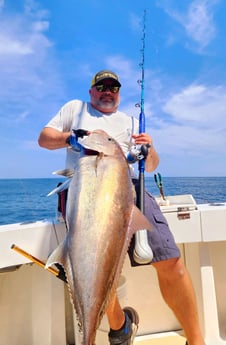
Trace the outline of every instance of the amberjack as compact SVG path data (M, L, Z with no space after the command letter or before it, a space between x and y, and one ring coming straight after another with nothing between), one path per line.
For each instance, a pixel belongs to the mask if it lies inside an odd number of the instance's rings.
M86 148L82 152L76 164L68 192L66 219L68 231L64 240L51 255L46 264L47 268L57 262L63 267L65 272L70 295L77 317L83 345L93 345L95 341L96 331L106 310L108 302L117 287L120 275L132 235L139 229L146 229L151 230L151 226L147 219L134 204L135 194L131 178L130 169L122 149L114 139L102 130L94 130L81 143Z

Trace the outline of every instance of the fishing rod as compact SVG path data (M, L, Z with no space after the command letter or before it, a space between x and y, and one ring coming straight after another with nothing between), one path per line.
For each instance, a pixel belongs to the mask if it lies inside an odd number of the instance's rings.
M140 110L139 121L139 133L145 133L145 124L144 101L144 85L145 55L145 45L146 23L146 10L144 10L143 23L142 50L141 48L142 58L140 65L141 69L141 80L138 80L138 82L141 86L141 99L140 104L137 105L140 106L141 112ZM144 212L144 205L145 183L144 177L145 167L145 159L148 153L148 148L151 146L147 144L148 145L142 145L141 148L141 158L143 155L143 158L139 160L138 166L139 174L139 194L138 205L143 214ZM157 185L159 189L162 199L165 200L164 192L163 191L162 178L160 173L156 174L154 174L154 178ZM142 148L143 150L145 152L142 152Z
M149 245L147 235L147 229L136 231L135 236L135 243L133 255L134 259L137 263L143 264L147 264L151 262L153 257L153 252ZM138 163L139 177L138 182L137 205L144 215L145 209L145 182L144 178L145 166L145 160L148 154L148 149L150 146L150 144L143 145L139 145L138 152L139 152L136 156ZM144 100L144 89L145 53L145 48L146 14L146 10L144 10L143 21L143 25L142 46L141 53L142 57L141 62L139 65L141 68L141 79L137 81L141 88L141 98L140 103L135 105L140 107L139 122L139 133L145 133L145 123Z
M141 87L141 98L140 104L139 125L139 133L145 133L145 123L144 102L144 94L145 70L145 47L146 25L146 10L144 10L143 21L143 35L141 40L142 40L141 58L141 62L139 65L141 68L141 80L138 81ZM144 179L145 165L145 157L138 161L139 179L139 191L138 202L138 206L142 212L143 214L144 212L144 197L145 183Z
M130 150L127 156L127 159L129 163L134 163L138 161L139 177L140 184L141 188L140 196L138 202L139 206L140 204L140 208L143 212L143 207L144 202L142 201L142 197L144 194L144 182L145 160L148 154L148 149L150 146L150 144L145 144L147 145L142 144L144 145L135 145L131 146ZM141 51L142 55L142 59L139 65L141 68L141 79L137 81L138 83L141 87L141 98L140 102L135 105L136 107L140 107L139 124L139 134L141 133L145 133L145 124L144 101L144 77L145 43L145 33L146 27L145 23L146 19L146 10L144 10L143 23L142 47Z

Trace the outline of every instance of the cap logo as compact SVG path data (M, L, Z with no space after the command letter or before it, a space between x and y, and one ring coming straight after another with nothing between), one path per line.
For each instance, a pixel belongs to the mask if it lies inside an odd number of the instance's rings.
M94 86L95 85L102 80L107 79L107 78L115 80L116 84L117 83L120 87L121 85L119 81L119 79L117 75L111 71L107 70L103 70L99 72L98 72L93 79L91 83L91 86Z
M117 76L113 74L108 72L103 72L105 73L101 73L98 75L96 75L96 81L97 83L98 79L111 78L116 79L118 80Z

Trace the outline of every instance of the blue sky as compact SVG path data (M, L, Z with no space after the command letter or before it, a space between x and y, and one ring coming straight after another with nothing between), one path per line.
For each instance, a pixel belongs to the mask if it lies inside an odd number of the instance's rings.
M0 136L1 140L0 153L1 164L0 178L51 177L53 171L64 167L65 150L50 151L40 148L37 143L37 138L42 128L64 103L72 99L89 100L88 91L91 79L98 70L108 68L118 73L122 84L120 109L138 117L140 109L134 106L140 101L140 87L137 82L141 75L140 69L142 41L142 20L146 9L145 74L145 103L146 129L152 136L160 156L160 164L157 170L164 176L226 176L226 25L225 21L226 5L225 0L145 0L136 1L126 0L121 1L83 0L71 1L53 0L0 0L0 76L1 80L0 95Z

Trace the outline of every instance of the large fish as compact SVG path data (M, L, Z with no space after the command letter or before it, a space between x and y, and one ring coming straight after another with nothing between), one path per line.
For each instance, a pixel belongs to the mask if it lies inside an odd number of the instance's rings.
M100 130L95 130L83 140L83 145L90 150L85 150L79 158L69 187L67 205L67 225L69 230L64 241L53 253L49 258L46 265L48 267L55 263L62 265L66 274L71 299L75 309L82 334L82 345L94 345L96 331L105 312L109 299L117 286L128 247L133 233L139 229L151 229L151 225L134 204L134 192L128 165L123 153L117 142L106 133Z

